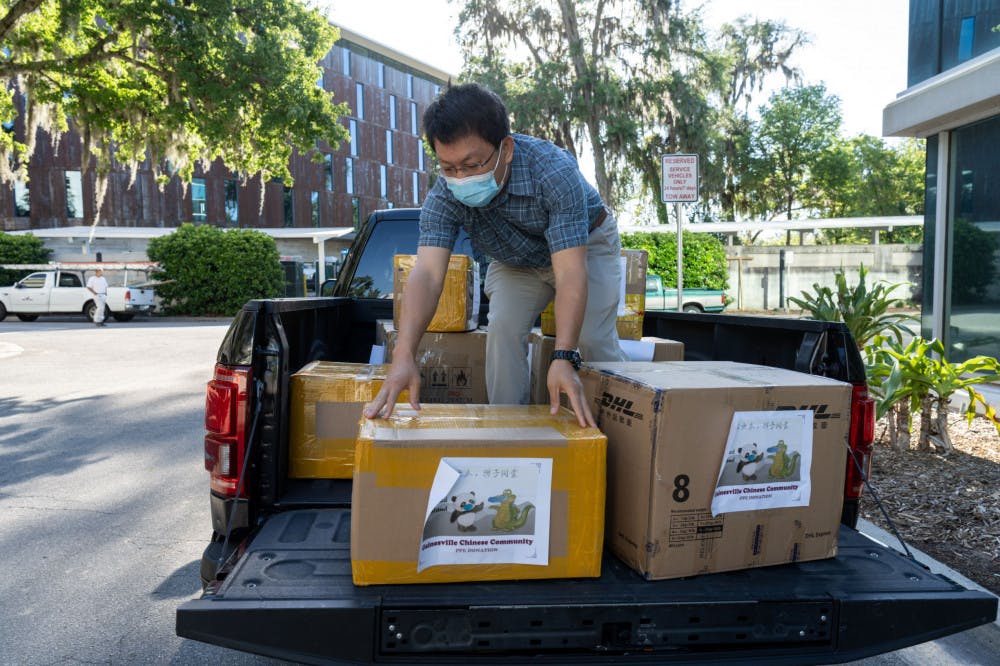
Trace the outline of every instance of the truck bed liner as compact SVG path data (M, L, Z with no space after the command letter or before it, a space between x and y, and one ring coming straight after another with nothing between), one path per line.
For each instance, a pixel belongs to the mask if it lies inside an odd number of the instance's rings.
M637 663L683 663L745 661L764 647L768 663L780 663L785 649L790 663L826 663L862 657L882 649L903 647L976 626L996 615L996 597L967 590L847 527L841 527L839 556L831 559L664 581L647 581L606 553L600 579L586 579L357 587L351 582L349 509L299 509L276 515L265 524L229 577L215 593L181 606L177 616L178 635L310 663L459 663L475 654L476 663L490 663L491 650L502 663L614 663L624 658ZM951 595L953 613L942 613L942 598ZM268 622L269 631L255 631L256 620ZM268 636L272 644L260 645L260 636Z

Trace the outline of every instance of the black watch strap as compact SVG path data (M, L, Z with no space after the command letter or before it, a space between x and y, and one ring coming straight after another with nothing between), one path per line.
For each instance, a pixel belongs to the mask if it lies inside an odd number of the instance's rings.
M578 351L574 350L567 350L557 349L552 352L551 360L564 360L570 362L574 368L574 369L579 370L582 363L582 358Z

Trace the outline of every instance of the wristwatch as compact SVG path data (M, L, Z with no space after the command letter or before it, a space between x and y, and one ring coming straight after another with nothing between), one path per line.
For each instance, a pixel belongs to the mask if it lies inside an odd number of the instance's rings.
M570 362L575 370L579 370L582 363L582 358L578 351L574 350L567 350L557 349L552 352L550 360L564 360Z

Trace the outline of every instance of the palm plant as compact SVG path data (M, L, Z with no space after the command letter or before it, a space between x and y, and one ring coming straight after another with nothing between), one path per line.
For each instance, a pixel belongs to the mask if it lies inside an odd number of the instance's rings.
M952 448L947 419L951 399L957 393L964 390L968 397L964 415L970 424L976 413L976 405L981 405L987 418L1000 430L1000 423L995 410L973 386L1000 379L1000 362L994 357L978 356L960 363L949 363L944 356L944 345L939 339L927 340L917 336L905 346L884 336L876 336L873 344L865 349L869 387L876 399L876 416L880 418L896 409L890 424L890 443L897 448L905 448L909 442L909 413L920 411L920 430L917 449L929 450L932 444L946 451ZM900 418L900 407L906 408L906 418Z
M908 283L889 284L884 281L878 281L868 289L866 282L867 270L862 263L859 270L859 282L853 287L849 287L843 268L835 273L836 293L829 287L817 283L813 285L814 293L802 291L802 298L789 297L789 301L797 305L813 319L825 321L843 321L851 332L859 348L863 349L873 337L889 333L901 344L904 332L913 335L906 323L918 321L916 317L910 314L890 311L892 307L899 307L905 304L903 299L892 296L892 292Z

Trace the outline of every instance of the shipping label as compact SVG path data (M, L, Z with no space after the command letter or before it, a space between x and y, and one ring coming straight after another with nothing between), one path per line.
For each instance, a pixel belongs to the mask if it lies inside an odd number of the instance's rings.
M456 564L512 564L547 565L551 514L552 458L460 458L441 458L429 495L418 562L418 572L432 566Z
M734 512L789 507L808 506L810 501L810 479L813 442L813 410L795 410L791 411L759 411L734 413L712 501L712 515Z

